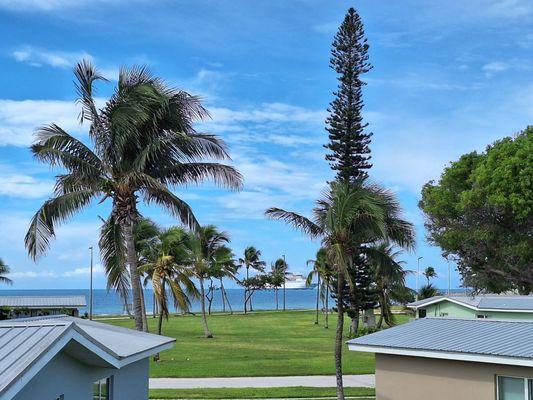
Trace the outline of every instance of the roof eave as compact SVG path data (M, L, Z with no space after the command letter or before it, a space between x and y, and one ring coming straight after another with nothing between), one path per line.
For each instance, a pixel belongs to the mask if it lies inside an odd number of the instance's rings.
M466 353L452 352L429 350L415 349L399 348L380 346L356 344L348 342L348 347L350 351L355 351L394 355L428 358L462 361L486 363L516 366L533 367L533 359L529 358L524 358L484 354Z

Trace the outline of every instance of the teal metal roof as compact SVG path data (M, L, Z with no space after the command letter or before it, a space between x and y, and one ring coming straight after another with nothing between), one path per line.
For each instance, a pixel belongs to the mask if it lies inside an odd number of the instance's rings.
M449 300L463 304L481 311L517 311L524 312L531 311L533 314L533 296L520 296L498 295L480 295L476 296L435 296L430 298L410 303L407 305L412 308L422 308L441 301Z
M0 296L0 307L32 308L66 308L73 307L77 308L86 306L86 300L85 296Z

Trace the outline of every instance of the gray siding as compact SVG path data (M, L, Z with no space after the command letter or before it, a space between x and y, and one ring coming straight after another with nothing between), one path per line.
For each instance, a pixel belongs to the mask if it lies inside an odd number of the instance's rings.
M146 400L148 396L148 382L149 362L147 358L128 365L119 370L85 365L60 351L12 400L54 400L63 394L65 400L92 400L93 382L113 375L114 384L112 400ZM9 400L3 398L0 400Z

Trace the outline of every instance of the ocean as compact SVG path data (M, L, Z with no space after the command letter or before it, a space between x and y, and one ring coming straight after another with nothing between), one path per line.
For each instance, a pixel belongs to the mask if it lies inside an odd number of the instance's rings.
M93 292L93 314L120 314L124 313L124 304L122 300L115 291L108 291L104 289L95 289ZM315 307L316 303L316 289L291 289L286 291L286 309L311 309ZM90 293L88 289L63 289L51 290L0 290L0 296L4 295L21 296L50 296L73 295L84 295L88 305ZM253 293L253 310L272 310L276 308L275 297L274 290L264 290ZM244 289L226 289L227 294L230 304L234 311L243 311ZM223 311L223 306L221 296L221 292L217 290L214 295L212 306L212 311ZM151 313L153 309L153 291L150 289L145 289L145 300L147 312ZM199 300L194 300L191 305L191 312L200 312L200 304ZM279 308L281 309L283 305L283 290L278 291ZM80 308L80 315L89 310L86 308ZM171 311L174 305L169 305ZM229 307L226 304L226 310L229 311Z
M121 314L125 313L124 304L122 300L115 291L108 291L104 289L95 289L93 292L93 314ZM290 289L286 290L286 309L298 310L299 309L313 309L316 305L316 288L308 289ZM21 296L50 296L73 295L84 295L88 305L89 301L89 289L51 289L49 290L0 290L0 296L4 295ZM275 295L274 290L265 290L255 292L253 296L253 310L272 310L276 309ZM243 311L244 290L239 288L235 289L226 289L227 294L230 304L234 311ZM153 291L150 289L144 289L147 313L152 313L154 305L153 298ZM223 306L221 297L221 293L218 289L214 295L212 306L212 311L223 311ZM195 313L200 311L201 306L198 299L192 302L190 311ZM283 306L283 292L280 288L278 292L278 305L281 310ZM464 289L452 289L452 293L457 294L464 293ZM80 315L89 310L86 308L80 308ZM169 303L169 309L174 310L173 305ZM333 300L329 304L334 305ZM226 312L229 308L226 304Z

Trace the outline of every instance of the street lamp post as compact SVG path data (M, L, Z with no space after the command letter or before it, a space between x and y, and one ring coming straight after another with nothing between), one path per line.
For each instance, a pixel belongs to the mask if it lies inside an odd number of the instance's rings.
M286 265L287 267L286 262L285 255L283 254L282 256L284 261L283 272L283 278L284 276L283 285L283 311L287 310L286 309Z
M420 260L424 257L418 257L417 262L417 267L416 284L416 299L418 302L419 296L419 284L420 266Z
M89 247L90 253L90 290L89 311L89 319L92 320L93 314L93 247L91 246Z
M448 269L448 292L447 290L448 296L450 296L451 292L451 274L450 261L448 257L446 257Z

